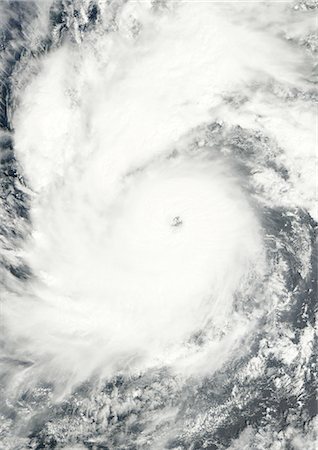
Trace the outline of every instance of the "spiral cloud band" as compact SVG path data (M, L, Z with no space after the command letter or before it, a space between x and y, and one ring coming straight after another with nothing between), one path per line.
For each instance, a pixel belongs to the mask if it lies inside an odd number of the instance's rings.
M111 449L192 449L315 448L315 345L316 281L314 239L317 216L315 208L315 57L317 49L314 33L316 2L230 2L85 0L40 2L4 2L0 3L2 39L1 144L2 157L1 236L2 321L1 392L6 404L1 410L4 448Z

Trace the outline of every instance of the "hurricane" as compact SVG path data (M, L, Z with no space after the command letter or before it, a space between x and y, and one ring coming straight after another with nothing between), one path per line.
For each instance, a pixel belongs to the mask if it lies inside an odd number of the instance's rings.
M0 143L1 153L0 252L1 260L0 448L11 450L37 449L96 450L184 450L315 449L317 445L317 154L317 44L318 4L315 0L295 1L50 0L0 1Z

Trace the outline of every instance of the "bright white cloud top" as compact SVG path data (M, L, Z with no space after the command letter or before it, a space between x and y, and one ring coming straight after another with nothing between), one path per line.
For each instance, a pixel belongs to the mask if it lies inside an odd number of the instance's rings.
M302 36L315 25L312 13L282 2L159 2L141 1L95 2L99 20L91 18L92 1L77 0L71 5L39 1L27 46L35 50L45 35L50 33L51 48L36 58L26 52L12 74L12 96L8 130L1 131L0 139L11 132L18 169L25 181L21 188L28 199L28 219L15 219L14 228L21 238L12 252L6 242L1 246L10 264L25 264L29 274L24 280L4 272L6 285L2 313L6 361L14 361L5 390L17 400L21 392L34 392L49 384L52 394L52 407L79 393L83 383L96 379L96 393L102 383L120 376L125 380L145 380L145 392L124 392L124 406L116 404L114 390L99 410L113 440L111 416L133 410L139 419L135 398L148 405L148 383L166 406L148 420L137 449L195 449L216 447L164 447L175 431L190 441L202 429L216 432L219 422L230 423L230 406L237 409L247 423L250 412L248 402L255 397L253 381L263 376L279 390L289 385L279 372L267 372L266 362L286 364L293 373L303 374L293 386L303 393L313 340L313 329L310 321L296 333L296 321L309 317L309 301L297 316L294 308L311 292L312 247L315 210L314 126L317 116L313 102L312 53L303 49L310 44ZM211 397L195 407L191 392L192 386L202 386L207 378ZM263 448L247 427L231 448L245 444ZM180 397L197 409L196 418L176 419L188 409L174 400L169 403L170 389L172 399ZM57 22L63 5L67 32L59 24L50 29L53 16ZM65 443L82 443L81 439L70 440ZM226 366L229 380L222 378ZM158 382L156 371L164 373ZM125 448L114 442L116 450Z
M19 299L8 307L12 330L25 339L29 352L45 359L46 368L49 354L57 371L74 371L81 380L97 369L108 373L126 368L130 361L143 359L162 364L171 359L167 348L186 344L192 334L214 322L220 324L230 313L235 291L252 266L258 265L262 246L258 222L228 163L222 158L212 158L201 149L200 156L184 154L168 159L179 139L194 126L216 116L210 108L220 103L223 90L234 88L253 76L258 66L274 70L277 63L273 64L266 43L254 33L228 21L215 5L202 3L196 6L189 4L180 5L162 17L154 16L147 3L125 5L119 24L120 34L99 37L94 32L86 45L77 49L70 42L43 59L38 73L21 96L19 107L14 117L16 148L24 170L34 190L31 209L33 230L22 253L38 280L31 285L30 298L22 307ZM132 39L127 30L132 17L141 21L140 37ZM250 71L247 47L255 57L254 70ZM171 226L175 217L181 217L182 226ZM26 314L29 323L21 325Z

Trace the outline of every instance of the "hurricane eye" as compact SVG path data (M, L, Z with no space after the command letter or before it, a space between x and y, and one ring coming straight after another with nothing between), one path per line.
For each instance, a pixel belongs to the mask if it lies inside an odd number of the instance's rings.
M177 216L173 217L173 218L171 222L171 226L174 227L179 227L183 225L183 221L181 217L180 216Z

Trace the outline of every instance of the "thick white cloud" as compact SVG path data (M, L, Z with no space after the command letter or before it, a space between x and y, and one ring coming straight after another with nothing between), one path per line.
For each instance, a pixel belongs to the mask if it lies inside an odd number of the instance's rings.
M249 326L231 313L235 289L242 289L251 269L262 271L262 245L259 225L232 169L223 159L212 158L204 151L195 157L184 152L171 159L167 157L183 136L197 126L221 115L223 119L253 127L260 117L248 106L236 115L224 107L224 94L250 86L256 80L274 79L290 84L298 80L294 67L302 62L301 57L280 40L256 26L248 28L235 19L235 11L207 2L182 4L161 15L155 15L146 3L130 2L121 13L118 32L105 34L102 25L80 45L68 42L41 59L39 72L21 94L13 120L17 155L33 191L31 208L32 232L23 250L23 257L36 275L22 299L16 295L8 302L4 312L10 336L24 341L20 352L26 351L40 371L45 367L53 379L73 372L76 383L98 370L108 374L114 371L167 363L176 368L187 366L184 345L193 333L206 328L208 338L202 353L208 357L210 370L223 363L232 344ZM233 321L230 337L213 339L212 328ZM134 19L140 26L139 36L133 37L130 25ZM268 122L274 135L279 125ZM177 216L182 223L174 227ZM202 360L196 365L202 370Z

